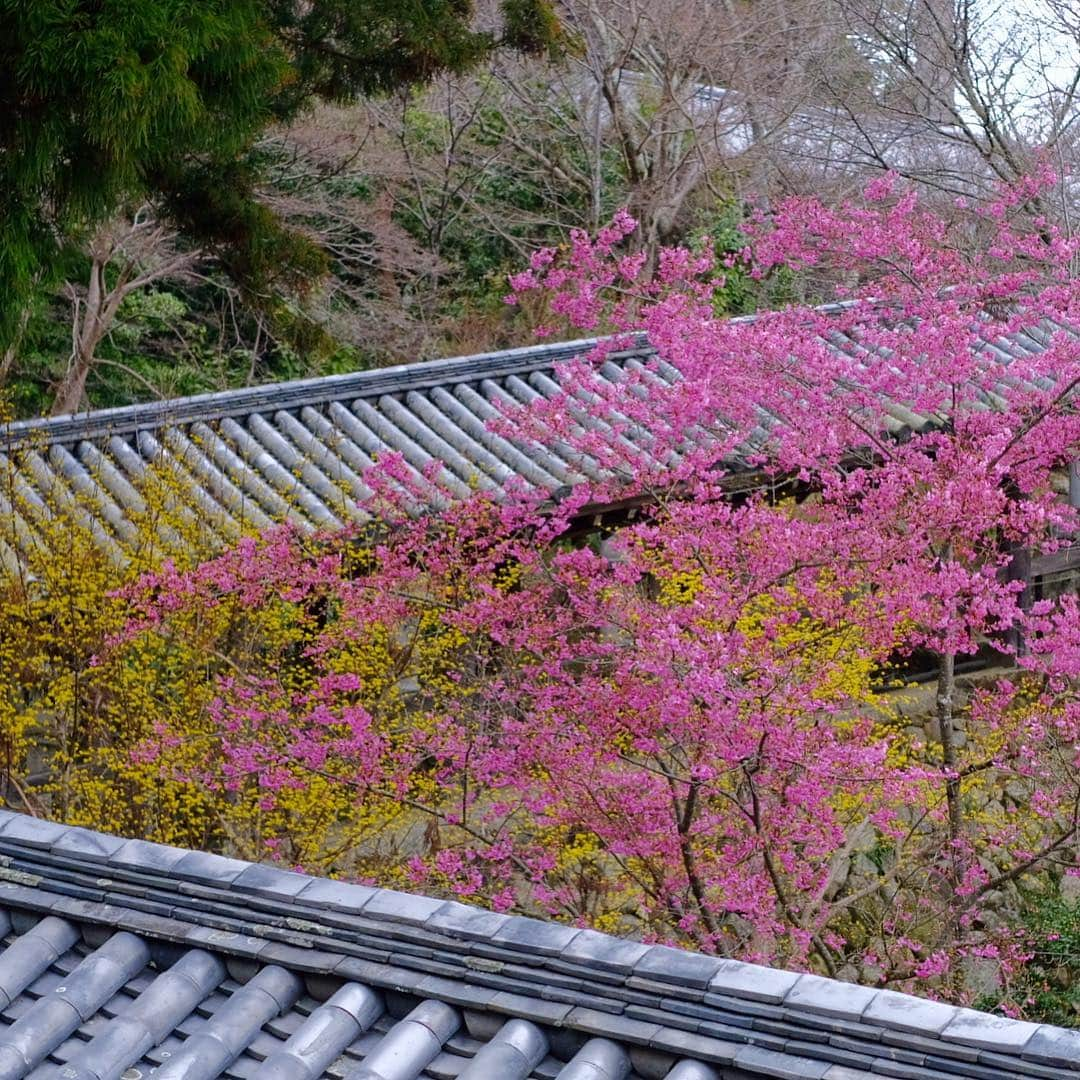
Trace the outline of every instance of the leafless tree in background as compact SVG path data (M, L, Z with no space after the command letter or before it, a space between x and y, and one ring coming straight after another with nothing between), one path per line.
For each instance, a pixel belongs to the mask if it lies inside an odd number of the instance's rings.
M563 0L559 10L575 47L558 66L501 57L482 77L444 81L423 95L374 104L367 109L388 150L374 158L398 214L412 215L435 254L453 219L475 214L477 227L491 230L526 255L535 234L578 226L594 230L617 205L627 205L642 223L638 240L652 256L661 245L683 239L700 206L769 189L779 175L769 147L791 118L820 94L819 71L824 65L843 72L853 54L818 0L769 0L757 3L707 0ZM537 194L532 207L519 207L522 218L508 222L481 193L493 168L509 168ZM441 142L427 146L409 120L421 106L437 116Z
M573 101L578 113L573 122L589 164L591 227L604 213L603 185L605 152L616 151L626 184L629 209L641 220L640 242L652 256L660 246L684 237L695 205L766 192L773 184L769 147L789 119L815 98L818 64L828 61L843 69L828 4L806 0L770 0L760 3L706 0L564 0L560 6L566 23L583 46L563 72L561 101ZM545 102L519 97L520 112L545 125ZM513 73L502 75L507 95L515 92ZM520 140L522 153L529 154L529 140Z
M847 35L865 59L872 76L869 94L859 98L825 74L826 107L809 111L794 123L783 149L826 185L829 179L856 182L870 169L891 169L947 196L986 197L995 181L1010 182L1027 173L1043 154L1064 173L1076 166L1080 37L1071 3L1053 0L1035 8L994 0L833 0ZM1061 205L1033 207L1037 212L1061 214L1069 209L1063 187Z
M288 223L314 240L329 255L332 271L309 298L308 311L334 339L365 349L410 359L423 352L427 331L423 315L429 305L415 303L419 297L430 301L432 283L442 266L435 247L427 248L394 219L391 195L407 179L385 144L376 139L372 117L364 109L339 109L324 107L293 128L265 140L262 149L270 161L262 200Z
M336 270L317 299L325 325L342 339L398 360L519 343L527 327L504 332L506 315L477 315L477 292L497 293L508 268L522 263L539 244L557 242L576 226L594 231L618 206L628 206L642 223L637 242L650 254L711 227L720 211L793 193L815 193L828 201L852 193L882 169L894 169L949 205L955 197L985 198L995 181L1017 179L1043 152L1066 171L1075 161L1080 20L1066 0L1049 0L1040 20L992 0L665 0L561 0L559 8L572 48L555 64L502 55L484 71L346 110L325 110L280 139L283 166L266 199L328 247ZM1059 204L1031 208L1048 216L1069 216L1067 187Z
M71 304L71 350L66 371L56 389L52 409L54 415L74 412L83 406L88 378L97 360L98 347L113 327L122 303L130 295L166 278L181 279L189 274L198 261L200 253L177 248L175 232L156 218L152 207L141 207L131 218L114 220L100 229L91 239L87 251L91 263L86 283L67 282L65 289Z

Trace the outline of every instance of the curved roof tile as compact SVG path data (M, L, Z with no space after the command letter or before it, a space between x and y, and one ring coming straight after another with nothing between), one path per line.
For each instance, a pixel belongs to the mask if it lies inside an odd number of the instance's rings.
M12 523L0 540L0 558L12 562L13 550L31 545L49 505L70 505L91 516L90 527L114 560L122 560L136 541L130 519L146 511L143 494L155 469L165 467L180 479L172 510L180 525L199 530L215 543L228 543L244 525L258 529L287 516L308 531L364 517L356 502L368 493L363 475L380 453L400 452L417 481L434 465L440 466L428 502L435 508L481 487L499 495L512 480L554 495L584 475L598 479L603 473L597 464L557 440L513 439L488 427L503 403L533 401L559 393L557 364L586 353L597 341L588 339L298 381L0 426L0 467L14 463L16 507L0 503L0 512ZM1041 332L986 345L987 361L1006 368L1013 358L1041 350L1052 326ZM643 340L635 348L610 354L597 375L616 382L628 369L639 379L653 352ZM932 422L899 403L885 402L885 421L897 435ZM679 377L670 365L660 364L635 391ZM837 333L831 345L853 356L863 347ZM639 451L649 457L650 434L628 428ZM751 442L760 443L774 419L765 414ZM180 543L169 523L161 523L165 546Z

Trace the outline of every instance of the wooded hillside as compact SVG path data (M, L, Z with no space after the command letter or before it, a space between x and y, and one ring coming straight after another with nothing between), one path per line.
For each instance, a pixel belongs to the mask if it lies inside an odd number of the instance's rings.
M17 415L57 412L529 343L543 311L503 305L506 278L539 244L565 242L574 227L593 230L624 206L643 223L632 242L654 259L660 245L712 239L723 250L738 250L746 213L792 193L838 199L888 167L915 180L944 207L985 198L993 182L1021 177L1041 156L1060 168L1074 162L1080 24L1068 4L1048 0L1037 21L1004 4L954 6L943 0L813 0L570 0L434 4L232 0L213 4L84 5L50 1L0 7L0 216L0 389ZM767 300L828 298L829 282L787 279L773 284ZM762 292L735 274L719 302L732 313L756 308ZM1069 220L1074 193L1064 187L1032 203L1031 216Z

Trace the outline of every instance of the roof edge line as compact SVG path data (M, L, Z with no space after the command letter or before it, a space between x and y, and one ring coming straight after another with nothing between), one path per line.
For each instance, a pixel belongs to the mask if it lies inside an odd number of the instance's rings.
M122 434L145 428L239 415L270 408L294 408L337 400L379 396L545 368L584 354L607 338L598 337L526 346L507 350L465 355L276 383L55 416L30 418L0 424L0 445L17 446L40 434L58 442L72 442L107 434Z

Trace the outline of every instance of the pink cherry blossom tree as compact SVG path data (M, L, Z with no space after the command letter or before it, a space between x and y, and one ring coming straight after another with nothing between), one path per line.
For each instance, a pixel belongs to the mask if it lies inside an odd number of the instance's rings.
M970 956L1020 964L1025 944L1009 923L1011 889L1046 885L1074 865L1080 821L1080 610L1073 600L1031 602L1015 571L1019 553L1055 550L1078 526L1056 479L1080 448L1073 394L1080 377L1080 292L1072 272L1078 243L1044 223L1023 227L1019 212L1052 177L1042 173L1002 192L993 205L947 224L887 177L843 207L793 199L756 221L743 262L755 276L790 270L842 283L837 304L768 312L746 322L715 317L710 299L727 269L708 251L666 250L650 277L640 256L620 254L634 223L623 214L594 239L578 234L567 251L538 251L512 292L543 291L555 317L612 337L561 372L558 397L502 415L495 425L518 441L558 445L592 474L556 503L525 487L461 501L436 517L406 512L429 499L437 474L419 481L390 457L371 476L379 535L306 538L281 530L181 575L167 568L130 594L138 613L125 640L183 632L176 613L224 603L282 604L304 629L296 656L267 656L259 671L221 670L214 710L215 738L191 780L218 786L255 776L271 802L279 790L328 776L355 790L358 813L389 805L425 830L398 835L414 881L430 889L728 954L903 986L931 978L942 996L964 997L958 965ZM934 656L939 678L920 728L909 704L880 688L888 666L918 651ZM632 500L641 513L598 545L581 538L581 511ZM961 693L955 663L990 642L1013 667ZM644 334L658 356L612 381L603 376L612 351ZM361 663L365 641L392 640L403 660L390 677ZM143 750L169 770L172 731Z

